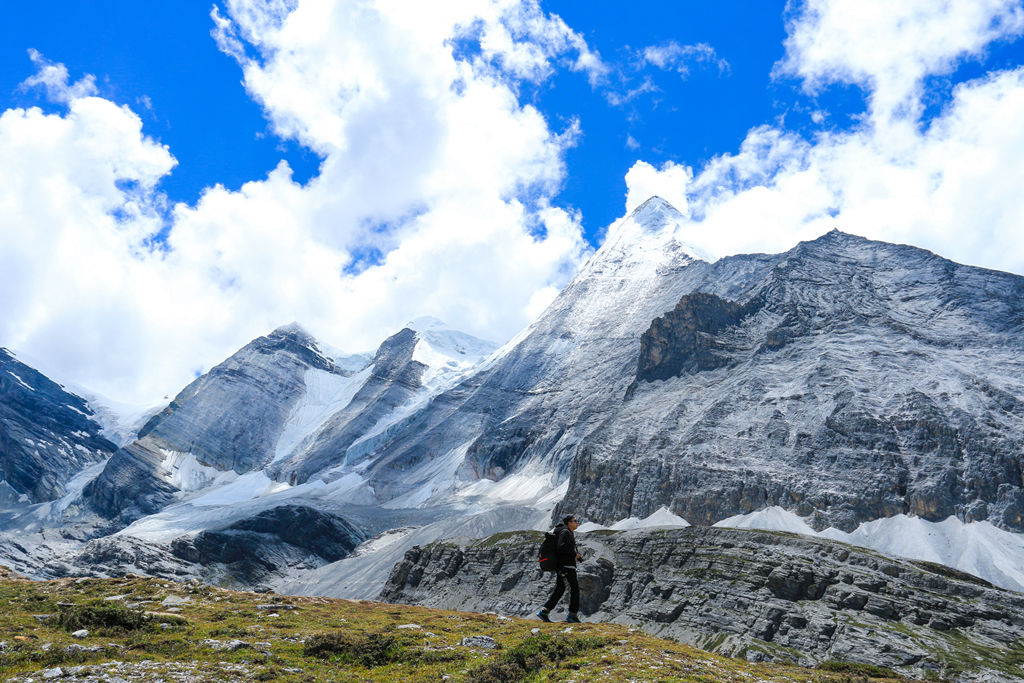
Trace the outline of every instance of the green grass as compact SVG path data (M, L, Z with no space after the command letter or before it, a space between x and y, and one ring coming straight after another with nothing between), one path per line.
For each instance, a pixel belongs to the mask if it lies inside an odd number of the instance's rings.
M525 681L550 683L570 681L769 681L807 683L845 680L848 674L776 665L765 665L724 657L618 625L595 623L567 626L524 619L499 620L496 616L372 602L234 592L211 586L137 577L33 582L0 573L0 666L4 680L26 676L56 666L87 665L157 667L145 680L159 679L160 667L186 668L195 679L227 683L250 680L301 683L369 681L415 683L422 681ZM492 637L499 647L490 650L459 645L464 637L482 635ZM169 594L189 598L176 614L166 614L162 602ZM208 641L243 641L240 650L219 649ZM266 603L291 605L294 609L260 609ZM70 630L89 629L87 638L72 638ZM224 666L239 668L225 674ZM420 628L398 628L412 623Z

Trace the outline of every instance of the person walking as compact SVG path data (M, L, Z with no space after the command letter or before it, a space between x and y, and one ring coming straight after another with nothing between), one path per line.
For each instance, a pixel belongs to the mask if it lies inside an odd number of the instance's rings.
M580 601L580 592L578 579L576 571L576 562L583 560L576 548L574 532L579 526L577 521L573 515L566 515L553 531L556 538L557 560L556 583L552 593L545 605L537 612L537 616L543 621L550 622L550 613L555 607L568 587L570 592L569 607L569 612L565 621L569 623L580 623L578 613Z

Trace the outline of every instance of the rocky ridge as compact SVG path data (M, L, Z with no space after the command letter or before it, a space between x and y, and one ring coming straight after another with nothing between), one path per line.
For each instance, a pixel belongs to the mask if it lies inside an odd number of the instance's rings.
M66 493L66 484L81 470L108 457L116 450L116 446L101 434L102 428L94 418L94 413L84 399L69 392L34 369L18 360L5 349L0 349L0 508L19 503L39 503L56 499Z
M939 565L891 559L861 548L785 533L702 527L579 534L578 544L586 559L578 568L582 593L581 613L589 620L637 625L662 637L673 637L722 654L739 655L758 661L790 661L809 666L827 659L882 665L912 676L941 675L961 680L1015 680L1024 675L1024 596ZM539 571L536 556L540 532L513 532L479 540L446 540L411 549L393 571L380 598L391 602L529 616L543 603L553 580Z
M286 326L255 340L185 388L167 408L152 418L140 431L139 439L119 450L96 479L84 489L85 498L98 513L124 523L159 510L172 502L177 491L201 489L221 472L231 471L240 474L265 467L273 458L275 446L292 408L304 394L307 371L318 371L340 377L350 377L354 371L339 365L320 351L314 339L297 326Z

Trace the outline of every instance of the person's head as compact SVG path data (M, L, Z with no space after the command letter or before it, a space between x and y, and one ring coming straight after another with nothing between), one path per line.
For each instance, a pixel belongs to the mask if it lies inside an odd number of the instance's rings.
M572 531L575 531L579 525L576 519L573 515L567 515L562 518L562 523Z

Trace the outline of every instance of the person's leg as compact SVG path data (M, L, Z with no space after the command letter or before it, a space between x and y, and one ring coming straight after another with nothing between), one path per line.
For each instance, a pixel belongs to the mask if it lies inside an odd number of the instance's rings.
M549 612L554 609L564 592L566 587L566 579L565 574L568 573L561 569L556 572L556 580L553 592L544 606L544 611Z
M569 613L574 616L578 614L580 603L580 591L577 574L575 568L567 568L565 572L565 581L568 585L570 592Z

